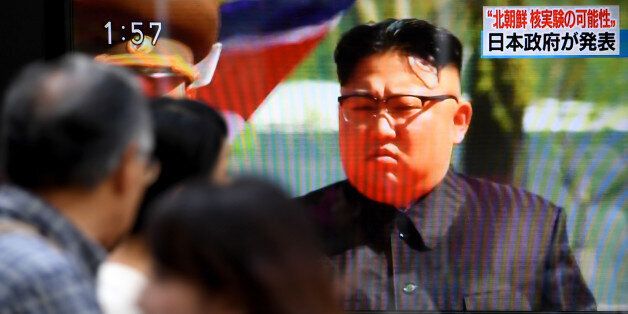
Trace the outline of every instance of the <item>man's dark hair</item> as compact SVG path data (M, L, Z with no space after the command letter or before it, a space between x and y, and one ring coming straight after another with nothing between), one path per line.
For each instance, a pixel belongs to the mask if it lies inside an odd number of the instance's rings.
M149 205L155 198L166 190L183 181L197 178L208 180L215 168L222 148L227 136L227 127L223 118L218 112L202 102L186 99L176 99L165 97L153 99L150 104L155 132L155 145L154 156L161 164L161 170L158 178L147 190L140 208L132 233L137 234L143 233L147 219L151 214Z
M246 313L338 313L339 305L333 292L331 268L325 267L320 244L306 212L297 203L276 187L258 179L240 178L227 185L212 186L206 182L189 183L180 188L165 194L157 201L155 213L149 223L147 239L158 274L188 279L197 284L205 293L223 296L242 305Z
M334 59L337 66L337 73L341 85L346 84L354 71L357 64L363 59L372 55L392 50L397 50L412 56L419 57L429 62L439 70L446 65L453 64L460 72L462 59L462 45L458 38L445 29L437 27L425 21L416 19L388 19L383 22L359 25L344 33L335 50Z
M122 155L131 142L137 142L139 153L149 154L152 147L152 131L146 100L138 84L125 69L97 63L87 56L71 55L52 63L36 63L29 66L21 73L7 91L2 110L2 128L0 136L0 151L2 158L2 168L10 182L31 189L76 186L91 188L103 181L118 165Z

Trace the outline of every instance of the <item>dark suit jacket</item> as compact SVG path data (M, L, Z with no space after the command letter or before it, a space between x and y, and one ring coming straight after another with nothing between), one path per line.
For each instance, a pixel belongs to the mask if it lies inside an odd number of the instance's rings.
M300 198L310 211L317 223L329 257L337 271L345 293L345 309L353 310L595 310L596 304L583 279L568 244L563 210L536 195L519 189L457 174L450 170L439 185L408 208L401 210L370 200L361 194L345 180L310 193Z

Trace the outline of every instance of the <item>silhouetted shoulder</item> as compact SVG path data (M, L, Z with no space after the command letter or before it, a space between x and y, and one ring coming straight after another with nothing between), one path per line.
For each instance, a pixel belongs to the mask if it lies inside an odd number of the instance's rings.
M314 191L308 193L295 199L299 202L315 213L323 214L328 211L341 200L345 198L345 189L348 184L348 180L344 180L329 185Z

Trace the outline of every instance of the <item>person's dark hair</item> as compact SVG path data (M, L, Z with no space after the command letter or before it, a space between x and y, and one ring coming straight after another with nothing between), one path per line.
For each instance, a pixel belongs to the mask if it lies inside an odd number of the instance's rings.
M32 189L69 186L94 187L117 167L122 155L130 143L136 142L139 153L149 154L153 146L152 130L146 100L133 76L124 69L97 63L87 56L69 55L53 63L35 63L24 69L7 91L2 110L2 127L0 139L0 151L2 158L2 168L8 180L15 184Z
M227 127L223 118L218 112L202 102L186 99L176 99L165 97L152 99L150 106L154 125L156 146L154 152L154 157L160 162L161 170L158 179L147 189L131 234L139 234L143 232L146 224L147 217L150 216L149 205L156 197L171 187L183 181L198 178L209 179L217 163L219 155L227 136Z
M453 64L460 72L462 59L462 45L459 39L445 29L433 25L425 21L416 19L388 19L381 22L359 25L344 33L337 46L334 53L334 59L337 66L337 74L341 85L345 84L350 78L357 64L363 59L372 55L392 50L397 50L407 54L421 58L429 62L439 70L446 65Z
M237 180L225 186L211 186L206 183L189 183L179 190L170 192L158 200L155 214L148 227L148 243L159 275L185 278L196 283L208 294L234 297L245 309L247 313L337 313L340 307L332 288L331 269L324 264L320 246L304 210L277 188L262 181L250 178Z

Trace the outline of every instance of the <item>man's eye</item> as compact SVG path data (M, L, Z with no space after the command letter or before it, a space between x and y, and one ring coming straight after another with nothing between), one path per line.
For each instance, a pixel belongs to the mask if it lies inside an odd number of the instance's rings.
M364 112L365 111L373 111L377 110L376 106L370 105L357 105L351 107L351 110L356 111Z
M397 112L406 112L420 109L421 108L413 105L397 105L392 107L391 106L391 110Z

